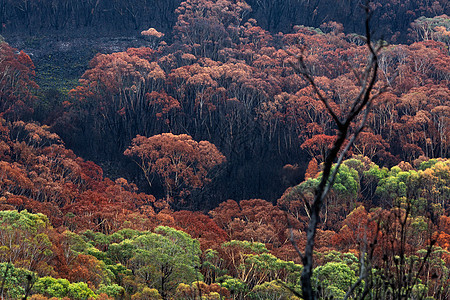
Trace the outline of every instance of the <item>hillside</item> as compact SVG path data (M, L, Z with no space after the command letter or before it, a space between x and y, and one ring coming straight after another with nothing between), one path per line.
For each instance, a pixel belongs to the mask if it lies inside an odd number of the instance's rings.
M333 6L327 1L247 1L236 0L138 1L5 1L0 2L1 39L0 40L0 292L4 299L412 299L448 299L450 278L450 21L447 1L374 1L365 7L348 0Z

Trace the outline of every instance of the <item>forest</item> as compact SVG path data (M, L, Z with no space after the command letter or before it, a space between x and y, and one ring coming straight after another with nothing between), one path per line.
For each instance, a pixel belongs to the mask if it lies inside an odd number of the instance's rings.
M450 8L448 1L409 1L229 0L129 0L60 0L0 0L0 227L0 298L5 299L106 299L240 299L437 299L450 299ZM68 40L101 41L126 36L141 46L96 53L78 52ZM65 43L64 57L47 51L50 38ZM46 49L34 54L13 46L18 41Z

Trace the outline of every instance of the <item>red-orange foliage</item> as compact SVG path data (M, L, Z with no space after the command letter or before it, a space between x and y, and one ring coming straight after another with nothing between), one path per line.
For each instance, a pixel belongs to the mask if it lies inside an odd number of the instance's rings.
M17 119L27 117L33 112L33 102L36 98L32 93L33 90L38 88L37 84L33 81L35 74L34 69L34 65L29 56L22 51L17 54L17 49L12 48L5 42L0 42L0 116L5 118L17 120Z
M200 212L180 211L172 214L176 226L177 226L189 234L200 242L201 248L203 251L207 249L218 249L222 243L228 240L226 232L221 228L209 217Z
M390 146L386 142L380 135L376 135L370 132L364 132L360 133L357 140L354 144L354 148L353 152L372 159L377 155L386 151L384 150Z
M165 118L166 122L171 122L167 118L168 113L172 110L176 110L180 109L180 105L178 101L174 98L168 95L164 92L158 92L154 91L152 92L147 94L147 98L149 102L152 106L155 106L156 116L158 118ZM160 109L156 109L159 105Z
M437 241L437 245L443 248L443 249L450 250L450 217L446 216L441 216L439 224L439 230L437 234L438 234L436 239Z
M261 199L253 199L249 200L243 200L238 203L233 200L229 200L218 205L220 206L209 212L213 219L228 235L229 239L244 240L273 244L274 247L279 247L287 241L286 230L288 225L286 220L287 216L284 212L277 207L266 201ZM295 220L290 220L292 224Z
M1 127L0 143L5 149L3 159L0 163L0 170L1 204L3 209L27 209L34 212L41 212L47 215L55 227L64 225L73 230L91 229L109 233L129 224L140 229L150 229L159 223L155 220L149 221L156 216L152 208L155 201L153 196L137 192L136 185L128 183L124 178L118 178L116 182L103 178L103 170L93 162L85 161L64 147L60 138L56 134L49 132L47 127L21 121L17 121Z
M177 8L178 20L174 28L176 34L182 43L190 47L195 55L210 57L217 55L219 49L227 46L231 46L233 42L237 42L237 36L240 23L244 14L252 9L242 0L234 1L187 0L181 3L181 5ZM201 47L202 44L206 46Z
M325 230L318 229L316 234L317 234L315 242L315 246L318 252L325 252L330 250L334 248L334 246L333 241L336 234L337 233L331 230Z
M359 249L359 247L365 243L369 244L373 241L378 233L376 221L373 216L370 215L363 206L359 206L352 211L346 218L343 222L342 226L338 233L334 236L332 240L332 244L339 250L344 251L348 251L351 249Z
M312 158L312 159L308 164L307 168L305 172L305 180L311 178L315 178L319 172L319 168L317 160L314 158Z
M301 148L307 150L311 156L319 160L319 161L323 161L326 156L326 153L330 150L332 145L336 138L337 137L323 134L318 134L320 135L315 135L311 138L307 139L301 146Z
M139 135L133 139L132 144L124 153L125 155L137 158L136 162L144 173L150 185L151 185L150 175L157 174L162 179L165 189L167 200L178 196L182 202L185 196L189 194L192 189L199 188L209 181L208 172L214 167L224 162L225 158L214 145L206 141L195 142L190 136L185 134L177 135L170 133L165 133L147 138Z
M80 254L73 260L69 269L69 273L64 275L69 281L74 282L84 282L88 284L90 288L94 289L98 288L100 283L104 282L107 275L106 270L103 269L99 260L91 255Z
M89 69L85 72L80 80L80 85L68 93L74 99L79 111L69 119L80 127L85 128L95 135L102 136L107 135L114 139L112 146L122 149L126 148L126 142L136 135L138 127L145 132L153 132L153 126L145 118L146 114L153 115L161 112L161 108L166 109L167 103L154 102L146 96L156 90L164 95L162 88L166 75L157 62L153 61L155 57L155 51L148 48L131 48L124 52L109 54L99 54L92 59Z

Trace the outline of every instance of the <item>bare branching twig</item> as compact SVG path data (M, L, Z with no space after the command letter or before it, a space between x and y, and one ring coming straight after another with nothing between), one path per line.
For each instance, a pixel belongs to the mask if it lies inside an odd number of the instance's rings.
M299 74L303 76L312 87L318 98L324 105L327 111L333 120L338 130L337 137L324 162L322 177L316 190L313 202L310 211L310 218L307 230L307 241L303 256L295 242L291 236L292 244L301 258L304 266L301 277L303 299L311 300L316 299L312 286L311 280L313 267L313 253L316 231L320 219L319 215L328 193L333 185L340 166L345 156L365 126L372 103L375 97L379 95L382 91L374 95L372 93L377 80L378 66L378 56L381 49L382 45L373 46L372 42L370 28L369 24L370 20L370 13L368 1L364 7L366 13L365 28L366 37L365 42L370 56L367 65L362 74L361 78L357 78L361 84L360 90L357 96L353 99L350 110L340 119L335 111L330 104L331 100L323 95L316 83L314 77L309 71L305 62L304 49L296 56L297 60L297 64L292 64L295 71ZM356 127L350 138L349 137L352 127ZM357 124L357 118L362 115L361 121ZM348 140L347 144L344 143Z

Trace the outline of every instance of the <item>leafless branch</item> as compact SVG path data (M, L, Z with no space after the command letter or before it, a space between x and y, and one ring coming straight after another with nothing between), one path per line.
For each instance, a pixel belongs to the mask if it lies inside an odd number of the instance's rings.
M297 57L297 64L292 64L295 71L306 79L312 87L318 98L324 105L334 122L338 130L337 138L325 159L322 173L322 177L315 193L314 200L311 206L310 213L310 218L307 230L307 241L303 256L299 250L295 249L300 255L304 266L301 277L303 299L311 300L316 299L312 286L311 280L313 265L313 253L316 231L320 218L320 214L324 202L335 181L340 166L345 156L366 124L374 96L372 93L377 80L378 66L378 54L382 48L381 44L375 47L372 44L370 28L370 13L368 1L364 7L366 15L365 25L366 37L366 43L370 56L361 78L357 78L361 83L360 91L353 101L350 109L346 115L341 120L331 106L330 101L319 89L312 74L308 71L304 57L304 49ZM346 144L352 126L363 111L362 119ZM297 247L296 243L292 244Z
M297 73L301 75L309 82L320 101L324 104L328 112L331 116L339 128L342 124L338 117L334 111L331 107L328 100L322 93L315 82L314 78L309 71L304 60L304 49L301 49L301 55L294 55L297 59L298 65L290 63L293 68ZM288 54L293 55L293 53L288 52Z
M303 260L303 255L300 250L298 246L297 242L294 238L292 226L289 220L288 214L286 212L285 214L286 220L288 224L288 227L290 231L289 239L295 250L298 256Z

